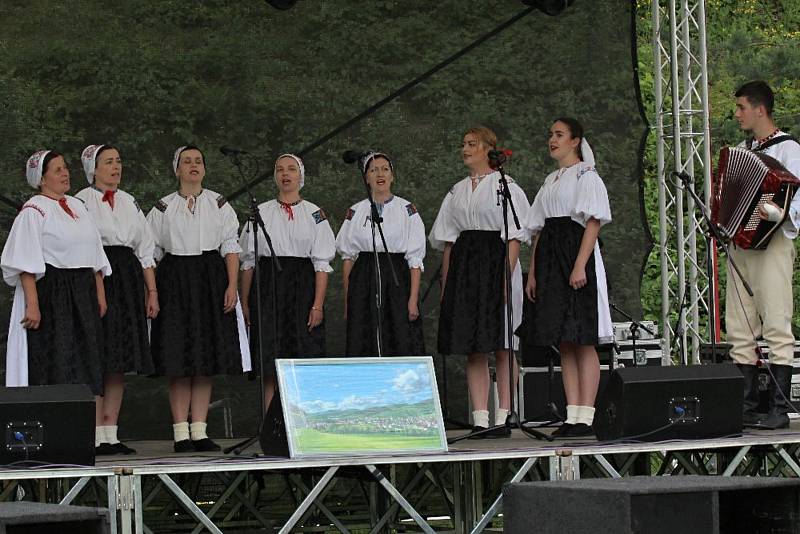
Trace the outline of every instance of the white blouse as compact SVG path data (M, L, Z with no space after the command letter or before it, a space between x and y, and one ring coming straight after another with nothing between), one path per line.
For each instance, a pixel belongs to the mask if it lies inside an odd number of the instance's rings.
M206 251L217 250L223 257L232 253L238 254L242 251L238 241L238 220L233 209L223 196L208 189L204 189L196 198L193 213L189 208L189 202L177 192L173 192L160 200L147 216L155 242L154 258L159 261L165 253L181 256L199 255Z
M84 202L98 229L104 246L124 246L133 249L143 268L155 267L155 262L153 258L155 244L150 228L142 211L133 196L121 190L117 190L114 196L114 208L107 202L102 201L104 193L94 186L83 189L75 196Z
M21 322L26 308L20 273L32 273L38 280L44 276L47 264L60 268L89 268L106 276L111 274L111 268L103 248L99 233L83 202L71 196L66 196L67 203L75 218L71 216L54 200L39 194L26 202L15 219L0 258L4 281L16 289L10 319L6 359L6 386L28 386L27 333Z
M276 199L260 204L259 211L274 248L277 256L304 257L311 258L316 272L333 272L329 262L334 258L336 252L334 236L325 212L313 203L303 200L289 208L292 212L292 220ZM248 222L240 234L239 243L242 250L240 257L242 271L254 268L253 239L253 231L257 232L259 256L270 256L271 252L260 229L254 230Z
M393 196L382 205L382 226L389 253L403 253L409 267L422 269L426 251L424 224L414 204L398 196ZM336 238L336 249L344 260L356 260L360 252L373 252L371 214L371 207L368 199L364 199L350 208ZM376 244L378 252L386 251L376 228Z
M444 199L432 229L428 237L431 244L436 250L443 250L446 243L454 243L462 231L471 230L500 231L505 240L502 202L498 202L500 187L500 172L494 172L481 179L473 192L470 177L465 178L454 185ZM529 203L524 192L511 177L507 176L511 196L520 224L523 228L517 229L514 223L513 215L509 207L508 216L509 240L526 240L524 222L528 209Z
M585 227L590 217L598 220L602 226L612 221L609 199L605 185L593 166L580 162L572 166L557 170L548 175L538 192L528 213L525 225L530 234L536 234L544 227L545 219L555 217L570 217L574 221Z

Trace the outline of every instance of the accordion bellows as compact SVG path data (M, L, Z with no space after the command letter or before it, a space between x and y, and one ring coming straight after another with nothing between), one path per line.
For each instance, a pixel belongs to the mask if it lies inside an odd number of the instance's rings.
M738 147L725 147L720 152L718 168L714 178L711 201L711 220L738 246L745 249L765 249L788 215L788 208L795 193L800 185L800 181L775 159L765 154ZM759 207L764 203L771 200L784 210L784 217L779 221L773 222L759 218Z

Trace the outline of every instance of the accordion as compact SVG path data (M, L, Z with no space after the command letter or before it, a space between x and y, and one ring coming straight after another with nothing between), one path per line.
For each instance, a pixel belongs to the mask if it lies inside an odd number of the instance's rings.
M721 229L724 235L730 238L738 246L745 249L765 249L788 215L788 208L796 191L800 185L800 181L775 159L764 154L737 147L725 147L720 152L718 167L712 186L711 211L711 221ZM784 210L784 217L776 222L761 219L759 215L759 207L767 201L772 201Z

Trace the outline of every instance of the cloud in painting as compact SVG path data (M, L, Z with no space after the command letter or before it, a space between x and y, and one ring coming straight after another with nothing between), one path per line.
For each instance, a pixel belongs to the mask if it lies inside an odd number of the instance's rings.
M430 380L425 366L420 366L415 369L409 369L396 376L393 380L393 388L405 395L414 395L430 389Z

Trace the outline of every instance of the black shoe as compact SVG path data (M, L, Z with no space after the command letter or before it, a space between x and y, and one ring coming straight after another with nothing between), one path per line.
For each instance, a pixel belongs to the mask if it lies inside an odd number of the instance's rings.
M174 442L174 452L179 453L183 453L194 452L195 448L192 441L188 439L185 439L180 441Z
M575 425L571 423L565 423L567 422L561 424L555 431L551 433L551 436L555 438L562 437Z
M595 435L594 431L591 426L584 423L576 423L564 432L560 437L563 438L577 438L590 437Z
M129 455L136 454L136 450L125 445L121 442L110 445L115 449L117 454Z
M108 456L118 454L118 453L114 446L108 443L101 443L100 445L95 447L95 456Z
M760 400L759 389L759 369L756 365L736 364L744 378L742 424L746 427L757 427L764 415L758 413L757 410Z
M467 439L475 440L480 439L484 439L487 437L487 433L480 433L482 434L477 434L468 436ZM486 430L486 427L476 425L472 427L472 433Z
M791 383L793 366L786 365L770 364L770 369L773 379L770 384L770 408L768 414L753 428L773 430L788 428L790 423L788 415L790 408Z
M194 448L198 452L213 452L220 451L221 447L210 439L207 437L199 440L192 440L191 442Z
M511 435L511 428L507 426L500 426L485 434L486 438L491 439L509 438Z

